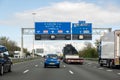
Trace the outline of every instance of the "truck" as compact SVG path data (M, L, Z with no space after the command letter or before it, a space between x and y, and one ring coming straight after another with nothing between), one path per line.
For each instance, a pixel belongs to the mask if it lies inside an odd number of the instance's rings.
M120 67L120 30L117 30L107 33L103 36L102 37L100 41L99 50L98 48L99 54L99 62L100 66L106 66L110 68L116 67Z
M64 62L68 64L72 63L83 64L83 60L84 62L83 58L80 58L78 52L75 48L76 47L74 47L70 44L66 44L64 48L63 49L63 62Z

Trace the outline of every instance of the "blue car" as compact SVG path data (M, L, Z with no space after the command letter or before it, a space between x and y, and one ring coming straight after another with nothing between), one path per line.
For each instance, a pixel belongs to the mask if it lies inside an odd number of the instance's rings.
M59 68L60 66L60 61L59 57L55 54L49 54L45 56L44 67L45 68L49 66L55 66Z

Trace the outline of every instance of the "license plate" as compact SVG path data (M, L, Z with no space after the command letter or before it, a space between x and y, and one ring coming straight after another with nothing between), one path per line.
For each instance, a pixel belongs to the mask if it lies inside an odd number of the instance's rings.
M56 64L54 63L48 63L51 64Z

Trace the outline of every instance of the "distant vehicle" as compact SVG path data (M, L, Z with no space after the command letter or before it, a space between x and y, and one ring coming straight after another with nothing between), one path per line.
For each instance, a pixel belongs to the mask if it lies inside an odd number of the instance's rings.
M72 63L77 64L75 63L79 64L83 64L84 60L84 59L79 57L77 50L75 49L76 48L71 45L72 44L67 44L63 49L63 60L64 62L69 64Z
M5 46L1 46L0 44L0 75L3 75L5 71L6 72L11 72L12 60L10 59L8 51L6 47Z
M98 49L99 53L99 62L100 66L104 66L104 65L111 68L119 66L117 67L120 67L120 30L115 30L115 31L105 34L101 39L100 45Z
M49 66L55 66L59 68L60 66L60 61L59 57L55 54L48 54L45 56L44 67L45 68Z

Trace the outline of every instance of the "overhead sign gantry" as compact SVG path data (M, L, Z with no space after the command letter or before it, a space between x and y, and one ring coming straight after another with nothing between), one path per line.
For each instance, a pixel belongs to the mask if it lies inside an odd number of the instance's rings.
M92 40L92 23L87 23L84 21L80 21L77 23L72 23L72 24L71 26L71 22L35 22L35 40Z
M23 35L34 35L35 33L35 28L21 28L21 52L23 55L23 43L24 45L23 40L24 40ZM102 34L107 32L105 31L110 32L112 31L112 28L92 28L92 35L102 35ZM74 35L74 34L73 33L73 35ZM33 42L34 42L34 41L33 40ZM33 45L34 47L34 44Z

